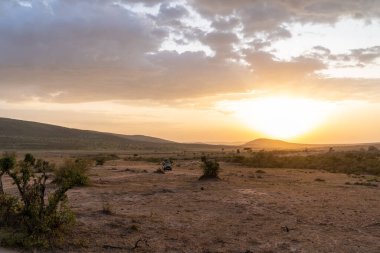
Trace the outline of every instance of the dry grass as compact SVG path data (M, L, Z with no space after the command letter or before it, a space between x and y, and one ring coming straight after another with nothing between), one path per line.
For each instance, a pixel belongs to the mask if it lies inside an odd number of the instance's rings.
M69 203L77 217L78 225L74 233L57 252L195 252L326 252L378 252L380 228L379 224L380 196L378 187L359 187L355 185L344 185L349 180L358 180L343 174L309 170L265 169L265 174L257 173L252 169L221 163L220 181L199 181L202 172L199 168L199 160L179 160L180 167L161 175L153 173L157 167L150 162L138 161L126 161L122 159L109 166L96 166L90 172L92 184L88 187L76 188L69 191ZM149 173L134 173L125 169L132 168L137 171L145 170ZM8 190L13 187L6 178L5 183ZM324 179L326 183L315 182L316 178ZM363 181L373 178L364 176Z

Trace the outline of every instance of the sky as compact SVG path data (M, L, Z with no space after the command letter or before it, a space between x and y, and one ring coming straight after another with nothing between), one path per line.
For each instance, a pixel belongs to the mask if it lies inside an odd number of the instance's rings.
M125 134L142 134L183 142L242 143L258 138L272 138L305 143L356 143L380 141L380 47L380 1L366 0L266 0L177 0L0 0L0 117L35 121L77 128Z

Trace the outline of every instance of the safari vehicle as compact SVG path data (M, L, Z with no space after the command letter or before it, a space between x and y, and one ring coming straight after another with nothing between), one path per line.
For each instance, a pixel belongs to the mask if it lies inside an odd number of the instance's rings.
M162 169L165 171L171 171L172 169L172 163L169 159L165 159L162 163Z

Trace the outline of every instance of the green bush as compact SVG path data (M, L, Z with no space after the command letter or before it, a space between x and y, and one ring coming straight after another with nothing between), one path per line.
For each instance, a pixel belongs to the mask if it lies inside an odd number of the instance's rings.
M22 207L22 205L18 198L7 194L0 194L0 227L7 226L14 226L18 221L18 215L17 215L20 211Z
M206 156L202 156L201 159L202 162L201 167L203 171L203 175L199 178L202 179L207 179L218 178L218 177L220 170L220 166L218 162L216 160L207 158Z
M95 165L97 166L101 166L105 164L108 161L117 160L121 158L118 155L114 154L99 154L94 156L92 155L88 156L88 158L95 161Z
M85 186L89 184L89 178L87 174L89 169L90 169L91 163L89 160L79 159L74 161L72 160L65 160L64 164L61 166L56 170L54 172L55 177L54 182L58 184L65 184L68 182L74 186Z
M52 172L56 169L55 168L54 164L51 164L47 161L41 160L43 159L37 159L34 165L34 171L38 173L47 172Z
M32 154L28 153L26 155L25 153L24 162L26 163L34 166L36 161L36 160Z
M49 176L44 169L50 168L49 163L45 161L40 162L40 167L41 173L34 173L36 161L32 155L27 154L24 160L17 162L14 155L9 155L5 154L0 160L0 172L7 175L12 179L18 190L18 195L14 196L4 193L0 193L0 227L3 235L1 239L1 244L8 246L17 246L27 248L51 247L75 222L75 218L68 206L66 192L78 183L68 174L62 176L60 182L57 182L55 189L48 195L46 184Z

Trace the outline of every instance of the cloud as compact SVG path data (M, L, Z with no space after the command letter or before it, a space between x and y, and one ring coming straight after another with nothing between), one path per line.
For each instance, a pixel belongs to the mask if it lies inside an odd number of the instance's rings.
M330 55L331 51L330 49L329 51L329 49L322 46L315 46L314 45L313 50L317 51L317 54L328 55Z
M283 87L299 90L315 89L325 79L314 73L328 67L328 61L354 61L358 64L369 64L379 58L379 47L353 49L346 55L333 53L328 49L316 45L312 53L286 61L277 60L267 49L273 42L292 36L287 25L292 22L313 23L323 22L332 24L341 17L346 16L368 20L380 17L380 4L375 1L318 1L314 0L294 1L275 0L265 1L239 0L189 0L185 2L152 0L148 1L131 0L107 1L96 0L28 1L0 1L0 85L2 89L0 99L12 101L33 99L45 101L66 102L82 102L86 101L146 99L166 102L181 99L195 98L234 92L240 93L258 89L275 90ZM162 49L162 45L167 41L190 49L180 53L173 47ZM354 86L363 87L356 82L346 82L328 79L328 83L349 84L350 91L359 92ZM207 55L204 48L210 48L216 55ZM375 82L370 82L367 87L372 87Z
M364 48L351 49L348 53L335 54L331 52L331 50L321 46L315 46L307 55L315 59L319 59L323 61L327 64L334 66L346 67L350 67L354 66L359 67L364 67L370 64L376 64L376 60L380 58L380 46L376 46Z
M302 83L303 79L313 74L315 71L323 69L325 66L322 62L316 59L302 57L298 57L286 62L284 61L279 61L275 60L273 56L269 53L261 52L253 52L248 54L247 59L256 73L255 77L256 76L260 82L263 82L267 84L272 84L285 85L288 83L293 83L297 82Z
M269 0L263 1L241 0L189 0L199 11L205 15L212 17L216 15L227 15L234 13L243 19L250 18L259 19L260 22L270 24L276 24L280 22L295 20L302 20L306 22L324 22L329 21L333 22L342 16L351 16L357 18L366 18L370 19L380 17L380 6L376 1L368 0L357 1L355 0L348 0L344 1L338 0L301 0L297 1L291 0ZM277 22L268 22L271 20L277 20Z
M32 8L7 6L2 9L6 14L1 16L0 31L2 35L0 64L9 66L46 67L84 67L105 64L115 66L124 66L129 64L128 58L138 57L142 53L156 50L161 40L165 35L165 31L149 27L153 25L146 19L139 19L132 12L110 4L98 4L81 1L69 4L64 1L55 3L51 7L54 11L49 13L47 6L34 4Z
M375 61L376 59L380 58L380 46L375 46L373 47L367 48L355 49L351 50L351 57L353 58L360 63L364 63L363 64L367 63L371 63Z
M185 16L188 15L189 15L189 13L186 8L180 5L170 6L169 4L165 3L160 5L160 10L159 8L160 15L157 17L162 18L167 18L169 17L171 19L180 19Z
M217 31L215 32L211 32L205 35L201 40L204 44L209 45L211 49L215 51L217 57L221 57L224 59L233 57L235 54L233 53L234 49L234 47L233 49L234 44L238 44L240 41L236 34L229 32L223 32Z

